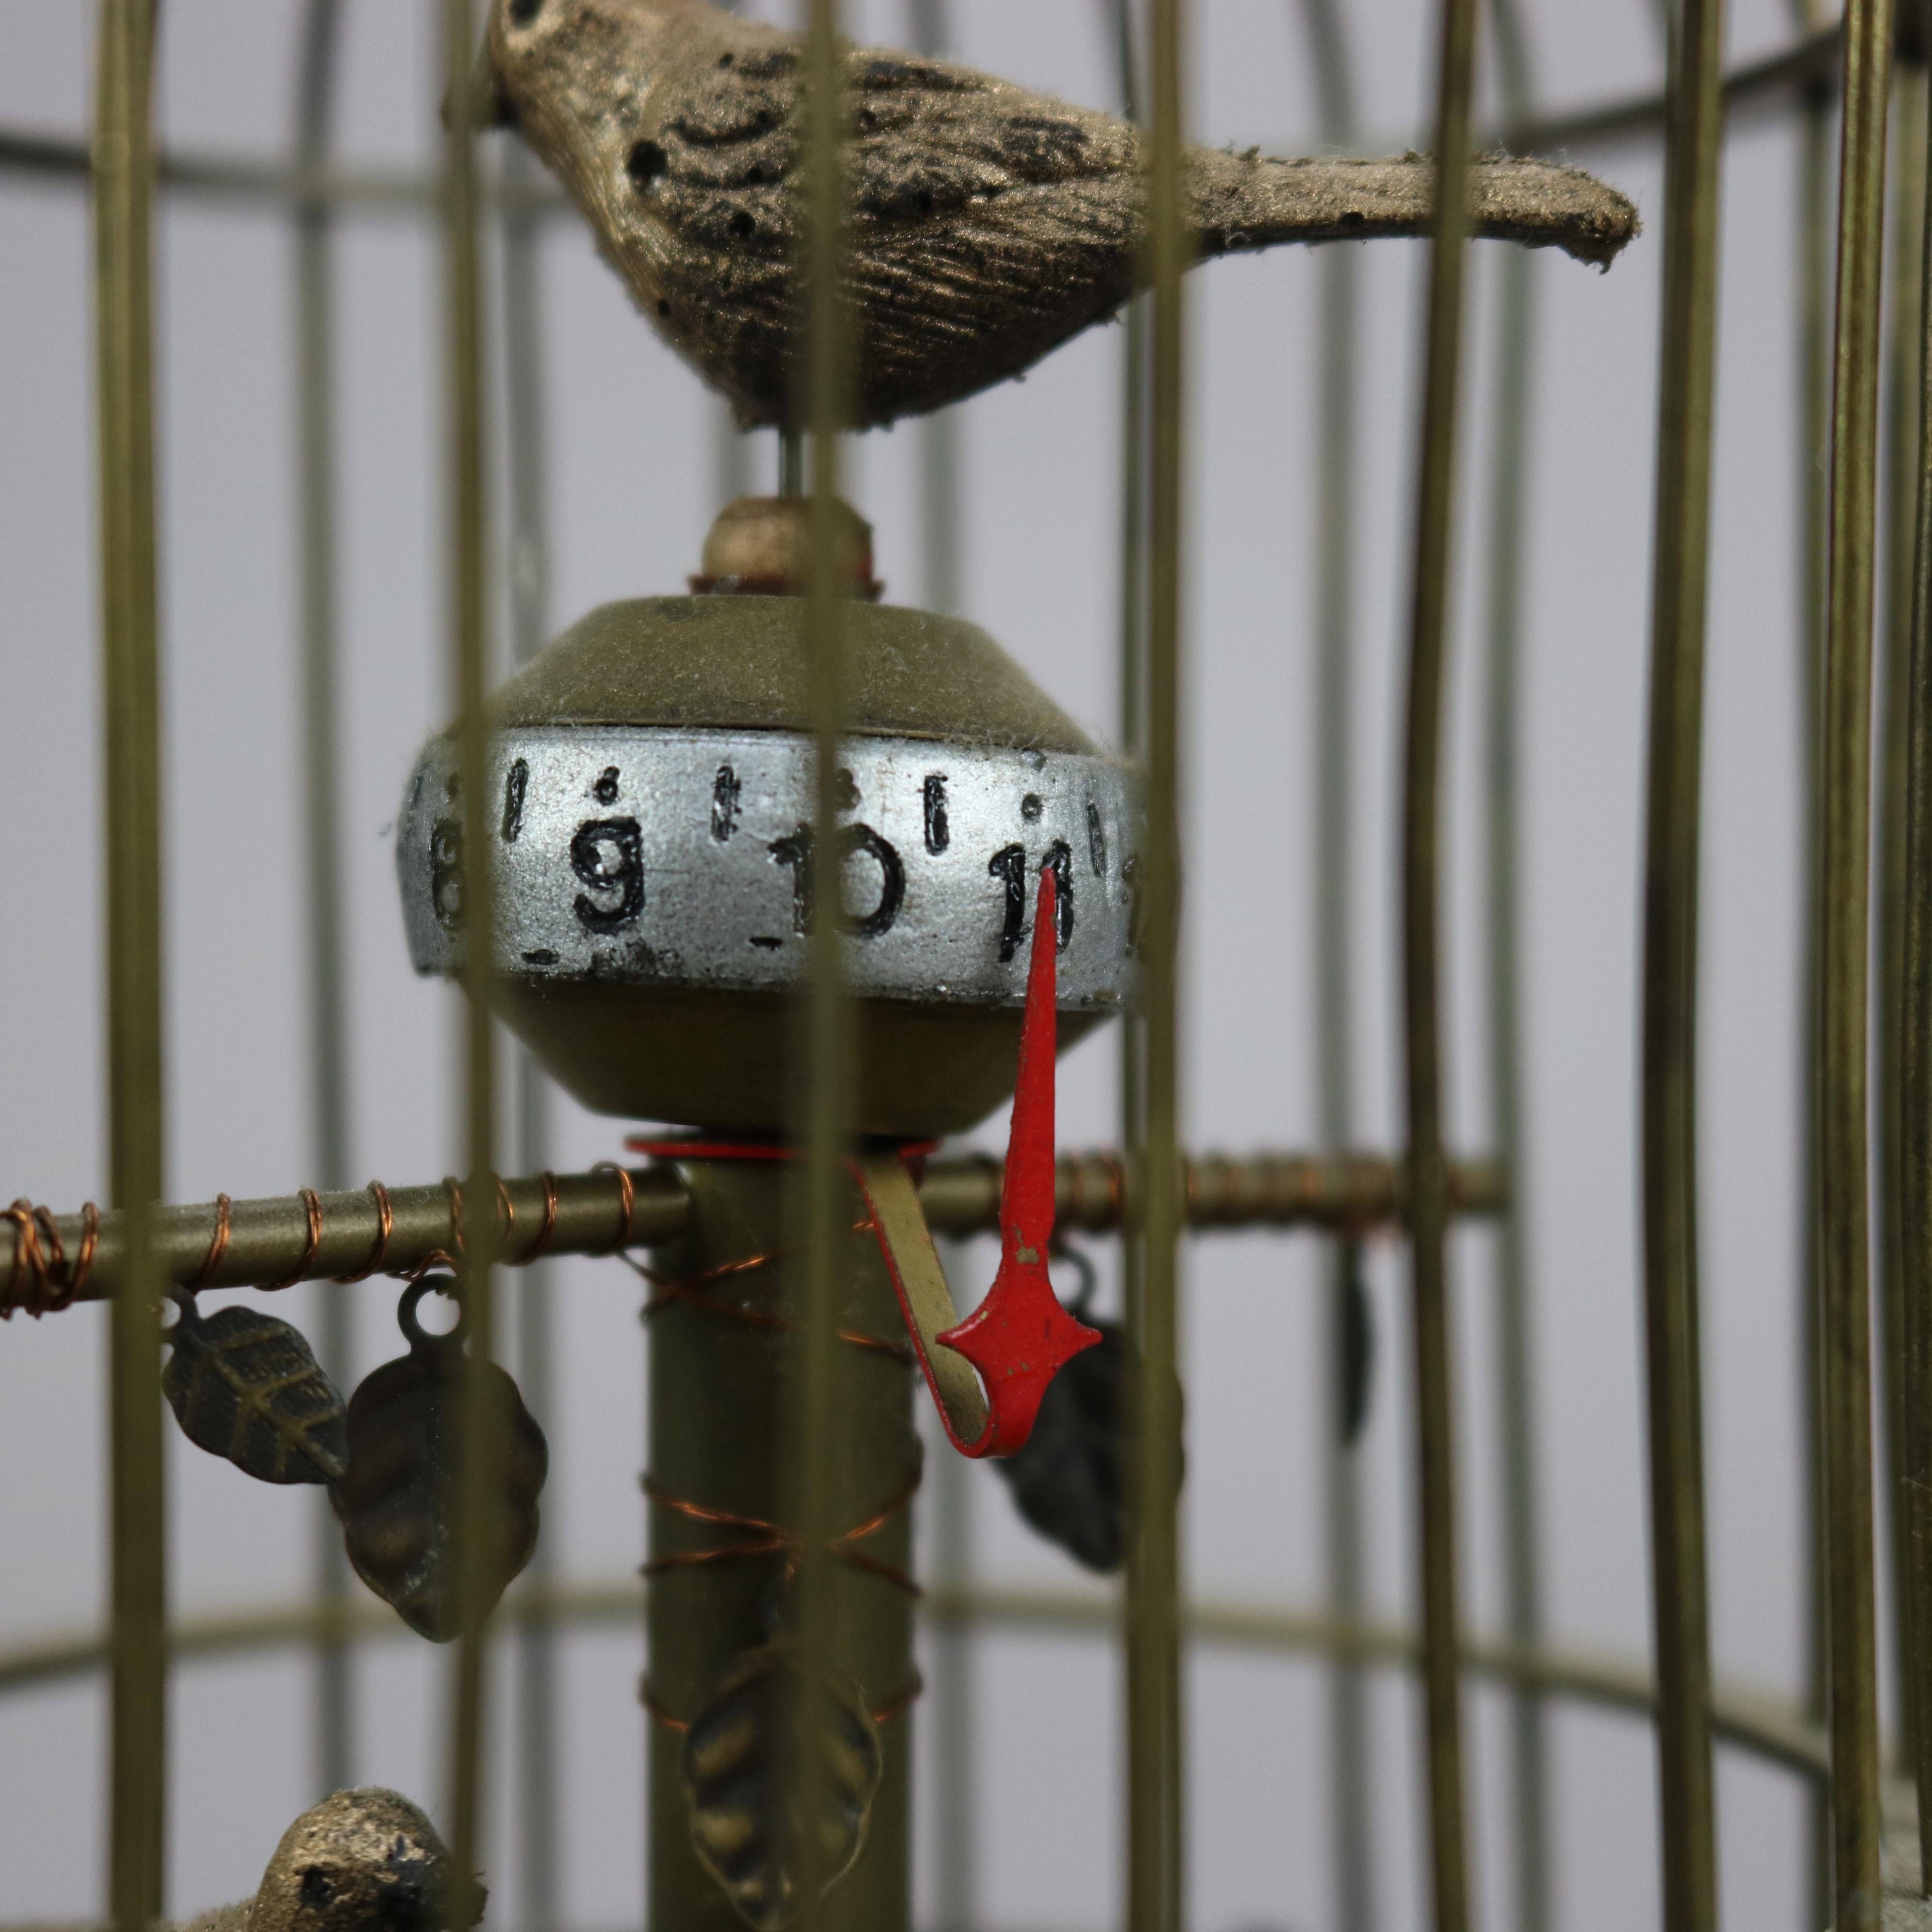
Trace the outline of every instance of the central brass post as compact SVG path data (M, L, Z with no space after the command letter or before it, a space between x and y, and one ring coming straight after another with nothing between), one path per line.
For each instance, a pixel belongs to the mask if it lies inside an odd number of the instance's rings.
M784 1632L789 1550L755 1547L775 1540L753 1526L775 1525L784 1537L794 1484L783 1461L806 1258L785 1252L790 1164L778 1160L680 1160L693 1208L688 1234L655 1253L650 1308L648 1640L649 1923L656 1932L744 1932L741 1919L694 1852L681 1730L701 1712L736 1660ZM909 1921L910 1700L917 1682L913 1657L910 1498L922 1452L911 1418L914 1370L902 1316L874 1239L853 1232L840 1316L844 1411L836 1438L815 1448L830 1460L842 1534L885 1520L842 1546L860 1561L833 1563L834 1658L880 1721L884 1768L862 1853L827 1898L828 1922L844 1932L903 1932ZM865 1209L855 1188L850 1220L860 1223Z

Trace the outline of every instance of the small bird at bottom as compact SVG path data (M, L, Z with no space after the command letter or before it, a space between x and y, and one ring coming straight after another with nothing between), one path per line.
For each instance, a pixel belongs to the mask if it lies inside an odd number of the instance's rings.
M419 1808L394 1790L369 1786L338 1791L300 1815L284 1832L253 1898L203 1913L182 1928L182 1932L466 1932L481 1911L484 1894L481 1884L472 1884L470 1906L460 1927L453 1925L450 1855L432 1822Z
M745 424L796 422L803 335L798 271L804 220L800 38L698 0L494 0L484 74L483 114L516 124L590 220L602 247L661 333L734 402ZM1116 313L1134 290L1143 240L1147 151L1138 128L951 63L872 48L843 52L848 209L844 292L854 320L855 364L850 421L860 428L938 408L1023 371L1064 340ZM1185 155L1185 212L1195 259L1304 242L1419 234L1431 221L1435 169L1430 159L1290 160L1190 146ZM1468 196L1474 231L1607 265L1638 230L1631 202L1578 169L1491 156L1472 164Z

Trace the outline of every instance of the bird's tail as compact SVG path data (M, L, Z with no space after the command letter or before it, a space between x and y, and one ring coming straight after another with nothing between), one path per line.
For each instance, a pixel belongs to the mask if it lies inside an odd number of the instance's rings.
M1246 154L1197 149L1189 158L1196 247L1203 255L1220 255L1292 242L1315 242L1424 233L1432 218L1436 170L1431 158L1412 154L1385 160L1277 160ZM1468 208L1474 233L1534 247L1555 247L1582 261L1606 266L1640 230L1636 209L1627 196L1578 169L1544 161L1486 156L1472 161L1468 172Z

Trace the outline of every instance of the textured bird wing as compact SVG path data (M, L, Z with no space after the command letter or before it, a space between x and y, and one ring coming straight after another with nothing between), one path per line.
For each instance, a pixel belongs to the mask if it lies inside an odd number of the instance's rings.
M800 50L796 38L694 0L498 0L490 43L495 76L527 137L582 206L602 246L660 332L734 400L747 424L782 420L793 404L801 348L797 264L802 256ZM856 332L854 419L863 426L940 406L1020 373L1065 340L1114 312L1131 291L1142 219L1141 140L1132 126L945 62L860 48L844 56L850 219L845 278ZM1193 149L1188 158L1192 222L1202 255L1303 241L1416 233L1426 228L1434 170L1425 159L1298 164ZM1534 162L1500 162L1472 169L1470 193L1478 231L1606 261L1636 230L1630 203L1584 175Z
M1137 139L1120 124L944 63L860 49L845 59L850 136L845 160L852 207L847 280L861 328L860 412L866 422L885 421L986 386L1024 368L1066 336L1117 307L1130 286ZM793 321L790 274L800 241L797 56L791 48L764 48L714 59L673 92L657 138L632 170L666 235L665 262L692 301L728 323L750 380L728 386L765 392Z

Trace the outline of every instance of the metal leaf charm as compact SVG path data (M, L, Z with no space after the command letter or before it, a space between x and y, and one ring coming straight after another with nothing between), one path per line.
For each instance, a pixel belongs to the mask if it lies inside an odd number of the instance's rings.
M1030 1440L1019 1452L994 1464L1010 1486L1016 1508L1029 1525L1089 1569L1103 1573L1118 1570L1124 1558L1124 1386L1127 1360L1124 1330L1116 1322L1082 1316L1101 1336L1100 1342L1066 1363L1046 1390Z
M346 1468L331 1486L330 1497L344 1530L346 1552L359 1577L420 1634L438 1642L455 1638L462 1624L454 1540L458 1508L458 1426L466 1370L461 1332L429 1335L415 1323L415 1302L437 1281L428 1276L405 1294L399 1317L412 1344L409 1354L374 1370L357 1388L348 1404ZM531 1558L539 1531L538 1501L548 1471L548 1444L509 1374L494 1364L485 1367L485 1427L498 1460L484 1553L486 1595L491 1607Z
M204 1321L188 1299L170 1336L172 1352L163 1372L163 1389L188 1439L262 1481L281 1484L330 1482L342 1474L346 1463L344 1397L318 1364L304 1336L290 1324L248 1306L227 1306Z
M758 1932L778 1932L797 1910L796 1870L802 1822L791 1810L784 1732L800 1700L796 1652L782 1642L750 1651L737 1659L686 1735L682 1761L697 1856L742 1918ZM818 1836L829 1890L854 1865L863 1847L884 1765L878 1725L850 1678L836 1670L825 1672L810 1703L824 1757L824 1809L811 1825Z

